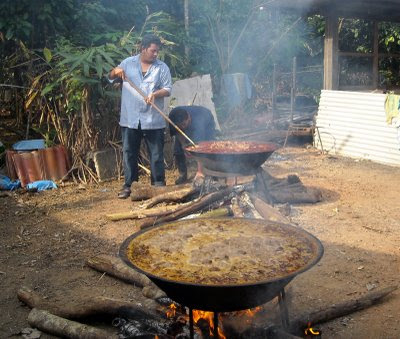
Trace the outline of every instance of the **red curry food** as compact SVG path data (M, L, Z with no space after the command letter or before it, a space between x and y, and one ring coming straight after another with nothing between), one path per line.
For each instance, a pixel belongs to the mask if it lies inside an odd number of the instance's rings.
M249 141L205 141L207 142L202 142L195 146L186 147L188 151L194 151L200 153L248 153L271 152L276 149L276 145L268 143L261 143Z
M298 271L314 259L316 254L309 239L300 232L290 232L279 223L268 223L263 220L231 218L233 219L198 219L183 222L179 221L149 230L132 239L128 247L127 256L134 265L145 272L160 278L181 282L214 285L250 284L286 276L291 273Z

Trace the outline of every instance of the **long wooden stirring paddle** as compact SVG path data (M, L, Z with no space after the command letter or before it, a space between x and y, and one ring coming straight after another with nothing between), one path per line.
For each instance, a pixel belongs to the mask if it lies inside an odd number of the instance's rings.
M165 120L171 124L182 136L184 136L193 146L197 146L196 145L180 128L174 123L172 121L167 115L152 102L150 102L150 105L155 109L163 116ZM130 79L126 78L125 77L125 81L127 81L129 85L135 89L144 99L147 97L143 91L133 83Z

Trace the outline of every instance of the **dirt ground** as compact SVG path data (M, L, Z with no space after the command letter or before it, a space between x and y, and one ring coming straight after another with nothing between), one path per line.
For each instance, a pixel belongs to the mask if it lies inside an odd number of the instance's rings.
M306 186L318 187L323 192L323 202L310 205L292 205L289 217L293 223L317 236L323 243L325 250L324 256L318 265L295 278L289 285L291 300L289 311L292 316L360 296L372 290L398 284L400 275L400 201L399 197L400 169L369 162L325 155L312 148L302 147L290 147L280 150L266 162L265 166L275 177L284 177L289 174L297 174ZM55 190L38 193L19 193L1 194L0 203L0 338L19 337L20 330L29 326L26 320L30 309L17 300L16 293L21 286L26 286L53 301L76 300L89 295L98 295L119 298L134 302L141 302L144 298L138 289L85 266L85 261L92 256L103 253L117 255L121 242L138 229L134 221L111 222L105 218L105 214L128 211L134 207L132 201L115 198L122 182L112 181L89 187L70 185ZM323 338L400 338L400 291L395 291L380 304L367 309L319 326ZM176 173L169 173L167 184L172 184ZM41 338L51 338L47 334Z

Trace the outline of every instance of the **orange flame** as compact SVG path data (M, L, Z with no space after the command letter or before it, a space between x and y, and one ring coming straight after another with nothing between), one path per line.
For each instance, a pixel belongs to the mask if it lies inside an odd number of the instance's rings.
M170 304L166 313L167 318L170 318L175 317L176 313L177 306L176 308L176 306L173 302L171 305Z
M237 317L241 319L247 323L251 323L253 321L252 319L258 312L262 311L263 308L260 306L257 307L240 311L237 311L233 313L235 317Z
M247 309L243 311L244 314L249 317L252 317L263 309L261 308L263 307L259 306L251 309Z
M213 335L214 327L214 319L213 321L214 314L213 312L209 312L198 310L193 310L193 320L196 324L199 319L203 319L206 320L209 324L210 329L210 333L211 337ZM220 339L226 339L226 337L222 331L220 327L218 327L218 334Z
M317 336L321 333L319 331L314 329L311 327L311 323L309 322L308 321L307 327L304 332L305 334L306 335L310 335Z

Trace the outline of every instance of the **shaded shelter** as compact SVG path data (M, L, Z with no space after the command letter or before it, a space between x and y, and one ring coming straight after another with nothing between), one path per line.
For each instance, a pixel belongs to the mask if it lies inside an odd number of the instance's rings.
M318 14L324 16L326 20L324 48L324 78L323 89L336 90L340 89L349 90L361 90L382 88L380 77L380 61L384 58L390 57L391 58L400 59L400 53L384 53L379 50L379 22L400 22L400 11L396 10L400 5L400 0L309 0L281 0L275 1L270 5L280 9L302 14L306 16ZM339 45L339 18L355 18L365 20L371 22L371 46L370 51L366 52L348 51L341 51ZM368 80L364 84L356 85L347 85L340 79L341 69L341 61L347 58L355 58L356 62L362 59L366 62L368 68L370 68L371 75Z

